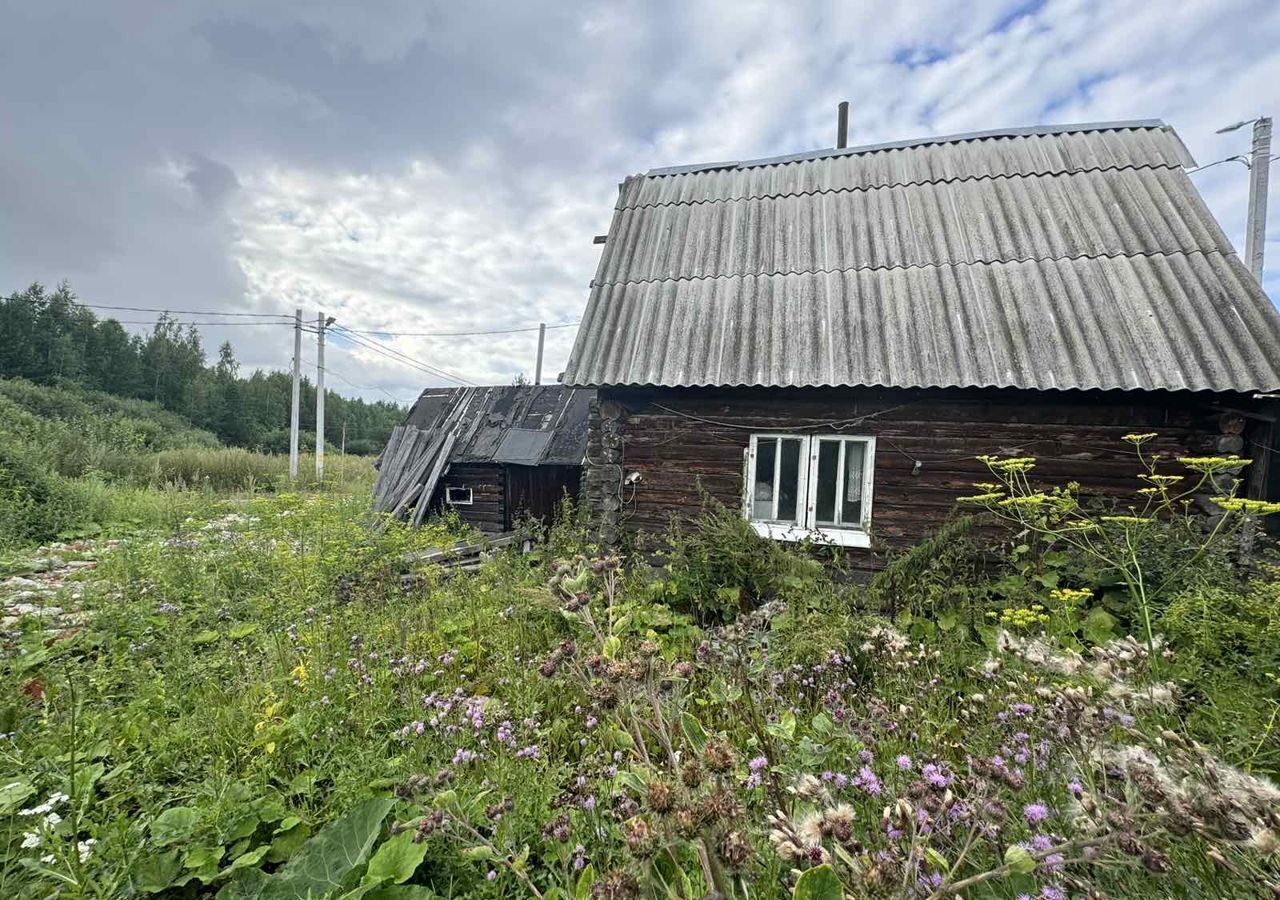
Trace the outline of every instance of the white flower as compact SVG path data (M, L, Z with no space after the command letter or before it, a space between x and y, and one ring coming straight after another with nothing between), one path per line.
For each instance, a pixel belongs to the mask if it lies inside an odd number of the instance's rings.
M51 865L56 861L56 857L52 854L46 854L40 857L40 862L46 865Z
M77 848L79 855L79 860L81 864L86 863L90 856L93 848L97 843L96 839L91 838L77 842Z
M41 835L37 832L24 832L23 839L21 845L21 849L31 849L40 846L42 839Z
M44 823L50 828L55 828L62 821L62 817L58 813L50 811L44 818Z

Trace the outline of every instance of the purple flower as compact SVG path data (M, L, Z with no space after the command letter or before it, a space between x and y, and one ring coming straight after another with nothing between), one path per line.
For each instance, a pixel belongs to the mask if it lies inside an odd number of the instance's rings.
M870 750L864 749L859 752L858 756L861 764L869 764L873 761L874 757L873 753Z
M764 769L769 765L768 757L761 755L749 760L748 765L749 770L754 773L757 773Z
M944 772L940 766L934 763L926 763L922 769L922 775L926 782L935 787L942 788L949 786L952 782L952 777Z
M1068 783L1067 788L1076 798L1080 798L1084 794L1084 789L1081 783L1077 780L1073 780Z
M1046 820L1050 814L1049 810L1043 803L1033 803L1024 806L1023 811L1024 817L1029 824L1034 826Z
M1045 885L1041 887L1040 897L1044 900L1065 900L1066 896L1065 892L1059 887L1055 885Z
M1038 851L1043 851L1049 849L1052 845L1052 838L1044 834L1037 834L1033 836L1031 843L1031 848Z
M854 785L862 789L872 796L880 796L882 789L881 782L869 766L862 766L853 780Z
M538 758L540 754L540 748L536 745L530 745L517 751L516 758Z
M903 754L896 757L896 764L900 770L910 770L913 764L910 756Z
M496 870L490 869L486 875L486 879L490 881L496 880L497 876Z

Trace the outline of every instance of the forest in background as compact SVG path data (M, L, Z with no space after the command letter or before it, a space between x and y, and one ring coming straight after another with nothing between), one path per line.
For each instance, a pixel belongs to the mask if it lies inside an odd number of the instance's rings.
M0 301L0 378L23 378L36 384L78 387L124 397L152 401L218 437L225 444L267 452L287 452L291 376L287 371L257 371L242 377L231 342L224 342L210 364L197 329L163 314L148 336L132 335L114 318L101 318L81 303L66 282L51 291L37 283ZM356 454L377 454L405 412L397 403L346 398L326 390L326 440L337 448L346 425L346 452ZM302 442L304 449L314 448L315 385L304 377L301 402Z

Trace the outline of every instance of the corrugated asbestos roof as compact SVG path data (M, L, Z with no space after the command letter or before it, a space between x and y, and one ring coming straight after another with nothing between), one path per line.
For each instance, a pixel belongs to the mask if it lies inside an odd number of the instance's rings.
M585 454L589 406L595 391L569 388L559 385L521 385L474 388L469 396L464 388L431 388L424 391L409 412L404 423L423 430L439 427L451 409L454 397L466 398L466 407L462 412L458 438L449 455L450 463L506 463L528 465L581 465Z
M1157 121L984 133L756 161L656 170L624 181L586 312L564 379L577 385L929 386L1267 391L1280 389L1280 315L1242 264L1182 167L1195 164L1173 130Z

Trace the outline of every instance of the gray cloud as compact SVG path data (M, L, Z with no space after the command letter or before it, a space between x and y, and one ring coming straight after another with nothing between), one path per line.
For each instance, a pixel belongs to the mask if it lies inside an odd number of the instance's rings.
M745 0L477 3L314 0L86 4L63 0L28 4L5 3L0 34L0 119L9 127L0 148L0 290L66 277L91 302L204 309L329 312L351 328L433 332L478 330L578 319L599 253L590 237L606 230L620 178L655 165L770 155L830 144L837 100L853 103L852 140L857 143L1037 122L1162 117L1176 126L1201 163L1244 151L1247 134L1213 135L1219 125L1280 109L1280 7L1266 0L1140 5L1088 0L964 0L764 3ZM398 350L478 380L503 381L532 367L535 336L394 338ZM331 365L371 396L412 396L430 378L338 340ZM287 365L290 345L286 328L205 327L207 346L230 337L248 367ZM1194 176L1233 240L1242 238L1246 178L1239 166L1219 166ZM572 343L572 328L550 332L546 368L559 371ZM1272 240L1267 284L1276 294L1280 244Z

